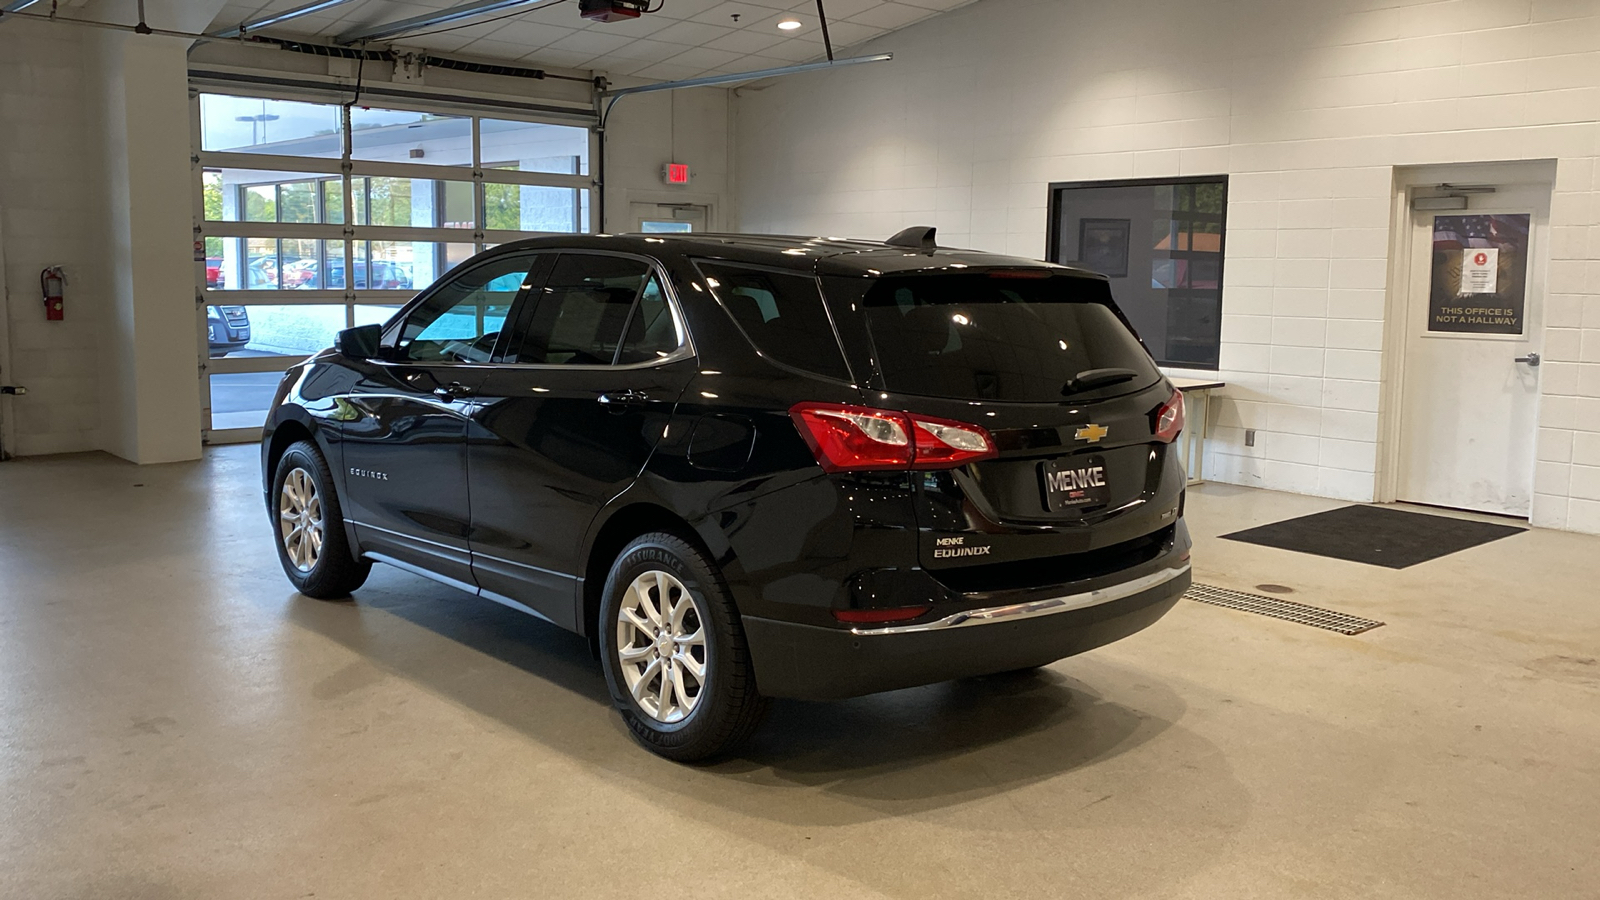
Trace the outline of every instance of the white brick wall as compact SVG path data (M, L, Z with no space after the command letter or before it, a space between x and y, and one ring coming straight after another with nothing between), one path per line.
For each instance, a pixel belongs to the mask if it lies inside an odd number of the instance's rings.
M911 224L936 224L943 243L1040 257L1045 251L1047 184L1053 181L1228 173L1230 186L1221 376L1231 384L1214 409L1208 473L1213 479L1355 500L1374 498L1391 202L1395 166L1557 158L1552 234L1535 524L1600 533L1600 128L1600 4L1590 0L1327 0L1317 3L1138 0L1099 4L1036 0L985 0L850 51L894 51L895 61L785 80L738 95L737 168L742 229L880 237ZM1243 443L1246 428L1258 431L1255 447Z
M20 455L90 450L100 445L97 370L100 308L100 231L95 193L100 164L91 155L84 113L86 106L80 30L12 20L0 28L0 217L5 243L3 283L8 293L13 372L6 373L5 382L25 385L31 393L12 402L16 445L7 449ZM45 322L39 286L39 271L50 265L62 265L68 276L66 321Z

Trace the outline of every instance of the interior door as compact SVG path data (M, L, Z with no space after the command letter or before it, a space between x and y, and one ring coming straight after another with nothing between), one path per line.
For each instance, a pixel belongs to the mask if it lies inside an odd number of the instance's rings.
M466 590L477 591L471 572L467 424L475 408L474 396L487 375L513 302L527 289L535 254L521 253L493 257L448 278L411 311L390 336L382 358L362 365L362 379L347 397L351 408L341 428L346 507L364 550L391 562L418 568Z
M1548 186L1501 186L1492 194L1472 194L1468 210L1413 210L1409 293L1400 423L1399 500L1526 518L1531 506L1543 322L1545 239L1550 195Z
M707 231L709 207L704 205L688 204L669 204L631 203L635 231L639 233L702 233Z
M504 366L497 366L480 388L471 427L469 472L473 499L471 540L474 574L485 595L524 607L570 630L578 630L581 539L599 510L636 480L669 421L678 398L695 372L680 319L670 306L659 273L641 258L564 252L535 300L525 301L514 332L520 344Z

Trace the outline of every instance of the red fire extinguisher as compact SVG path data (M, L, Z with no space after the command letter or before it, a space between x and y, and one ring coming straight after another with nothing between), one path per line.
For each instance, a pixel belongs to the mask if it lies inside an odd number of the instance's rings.
M43 270L40 277L42 294L48 321L60 321L64 319L64 287L67 280L62 268L53 266Z

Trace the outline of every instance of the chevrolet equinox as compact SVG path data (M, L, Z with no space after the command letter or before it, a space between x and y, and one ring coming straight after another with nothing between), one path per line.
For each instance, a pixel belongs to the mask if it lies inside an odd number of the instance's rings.
M379 561L530 613L588 638L626 725L648 749L675 760L697 760L729 749L754 729L769 698L839 698L1044 665L1133 634L1170 610L1190 582L1190 543L1183 517L1185 478L1174 445L1184 423L1184 400L1142 347L1099 274L1030 260L936 247L932 228L910 228L886 242L748 235L598 235L525 239L483 252L419 294L388 322L341 331L334 346L287 371L263 430L264 485L281 564L295 588L311 598L347 597Z

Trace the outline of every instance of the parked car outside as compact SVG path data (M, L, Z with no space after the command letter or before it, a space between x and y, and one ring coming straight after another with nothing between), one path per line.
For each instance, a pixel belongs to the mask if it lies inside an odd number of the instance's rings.
M288 370L263 431L263 482L281 564L293 585L312 598L339 598L360 587L374 562L387 563L531 613L588 638L629 731L650 750L677 760L701 759L734 747L760 720L768 697L839 698L1044 665L1139 632L1171 609L1190 582L1190 541L1183 519L1185 477L1174 445L1184 424L1184 401L1133 334L1099 274L1022 259L934 247L931 229L911 230L886 243L762 236L670 235L550 237L520 241L480 254L423 292L388 323L342 331L336 346Z
M246 287L253 290L262 289L278 289L278 267L277 260L272 256L254 258L246 264Z
M284 270L283 287L287 289L341 289L345 287L344 273L345 265L343 259L333 258L328 260L329 280L325 286L321 276L321 262L315 259L302 259L286 264ZM409 290L412 286L411 275L396 263L380 260L371 264L372 280L369 284L367 276L369 266L366 261L358 260L355 267L357 289Z
M226 306L207 306L207 320L209 355L213 358L225 356L229 353L245 348L251 342L251 327L246 307L227 304Z
M208 289L226 289L226 274L224 268L224 260L220 257L208 257L205 262L206 270L206 283Z

